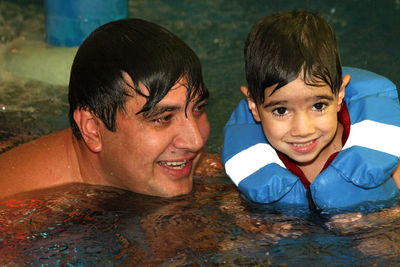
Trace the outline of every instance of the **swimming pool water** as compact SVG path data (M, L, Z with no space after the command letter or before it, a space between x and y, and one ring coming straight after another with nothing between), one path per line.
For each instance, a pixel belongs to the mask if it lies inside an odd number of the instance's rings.
M211 123L211 135L206 149L211 152L220 152L223 138L222 130L232 111L242 97L239 86L245 84L243 54L243 44L249 30L258 19L270 13L288 9L303 8L320 13L333 27L338 37L343 65L367 69L387 77L400 87L400 52L398 39L400 20L400 0L325 1L297 0L268 1L254 0L247 1L233 0L178 1L146 0L129 1L130 17L143 18L163 25L179 36L192 47L201 59L205 81L211 93L208 109L209 118ZM3 0L0 4L0 81L0 122L3 128L23 133L28 131L35 135L45 134L68 126L66 114L67 108L66 85L60 85L68 81L68 69L71 63L75 47L70 49L49 47L44 43L44 9L42 0ZM40 80L31 79L36 75ZM47 58L44 50L48 51Z
M243 201L227 177L196 179L193 194L170 200L144 196L110 188L80 185L70 185L19 196L0 203L0 265L69 266L155 265L168 266L214 266L218 265L235 266L279 265L300 266L397 265L400 261L400 229L397 209L377 215L372 213L361 218L354 215L333 218L329 215L318 216L296 207L281 207L269 208L249 204ZM332 25L338 36L343 65L364 68L387 77L400 87L400 53L398 40L400 20L400 0L313 1L309 0L256 1L222 0L189 1L135 0L129 3L130 16L147 19L165 26L184 40L194 49L202 61L204 77L211 94L208 111L211 127L211 135L206 150L219 154L222 144L222 128L241 97L239 86L245 83L242 49L245 37L253 24L264 15L282 10L301 8L319 12ZM1 0L0 5L0 137L9 138L11 133L24 136L25 140L68 127L67 116L67 86L63 83L68 75L66 71L74 48L62 50L44 44L44 9L42 0Z
M353 215L333 223L328 215L318 216L296 207L288 207L284 210L249 205L240 198L235 188L225 177L195 180L195 188L192 194L174 199L165 199L146 196L106 187L73 184L18 196L0 203L0 264L10 266L113 266L120 265L137 266L265 266L274 265L305 266L310 263L317 266L380 265L388 266L399 262L400 227L396 216L376 217L371 216L352 222L348 218L357 218Z

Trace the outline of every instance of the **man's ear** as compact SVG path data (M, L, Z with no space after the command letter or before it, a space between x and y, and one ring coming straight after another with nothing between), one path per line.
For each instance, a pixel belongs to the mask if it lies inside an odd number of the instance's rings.
M86 109L77 108L74 112L73 117L80 130L81 135L87 146L91 151L96 153L102 151L102 143L100 131L99 126L99 120L90 110Z
M248 88L245 86L241 86L240 89L242 92L246 97L248 104L250 110L252 114L254 119L258 122L260 122L261 121L257 107L256 103L255 103L249 95Z
M340 110L341 105L343 101L345 94L345 90L349 82L350 82L351 76L347 74L347 75L344 76L342 80L342 84L339 90L338 97L338 110Z

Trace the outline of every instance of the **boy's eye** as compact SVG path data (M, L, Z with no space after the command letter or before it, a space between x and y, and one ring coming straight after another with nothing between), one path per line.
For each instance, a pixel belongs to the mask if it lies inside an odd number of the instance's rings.
M282 107L278 107L278 108L273 109L273 111L272 111L274 115L281 116L282 116L288 113L288 110L286 108Z
M320 111L324 110L327 106L327 104L323 103L319 102L321 103L317 103L313 105L313 110Z

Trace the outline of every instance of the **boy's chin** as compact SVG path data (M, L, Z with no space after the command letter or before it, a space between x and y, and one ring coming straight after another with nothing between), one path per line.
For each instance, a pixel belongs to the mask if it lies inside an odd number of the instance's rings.
M312 164L317 160L320 153L306 153L308 154L300 155L286 155L291 159L299 166L308 166Z

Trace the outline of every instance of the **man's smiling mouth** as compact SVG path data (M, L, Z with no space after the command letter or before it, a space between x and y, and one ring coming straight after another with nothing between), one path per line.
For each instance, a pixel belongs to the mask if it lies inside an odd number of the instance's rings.
M158 162L158 164L167 168L175 170L180 170L184 168L189 161L188 160L185 160L181 161L162 161Z

